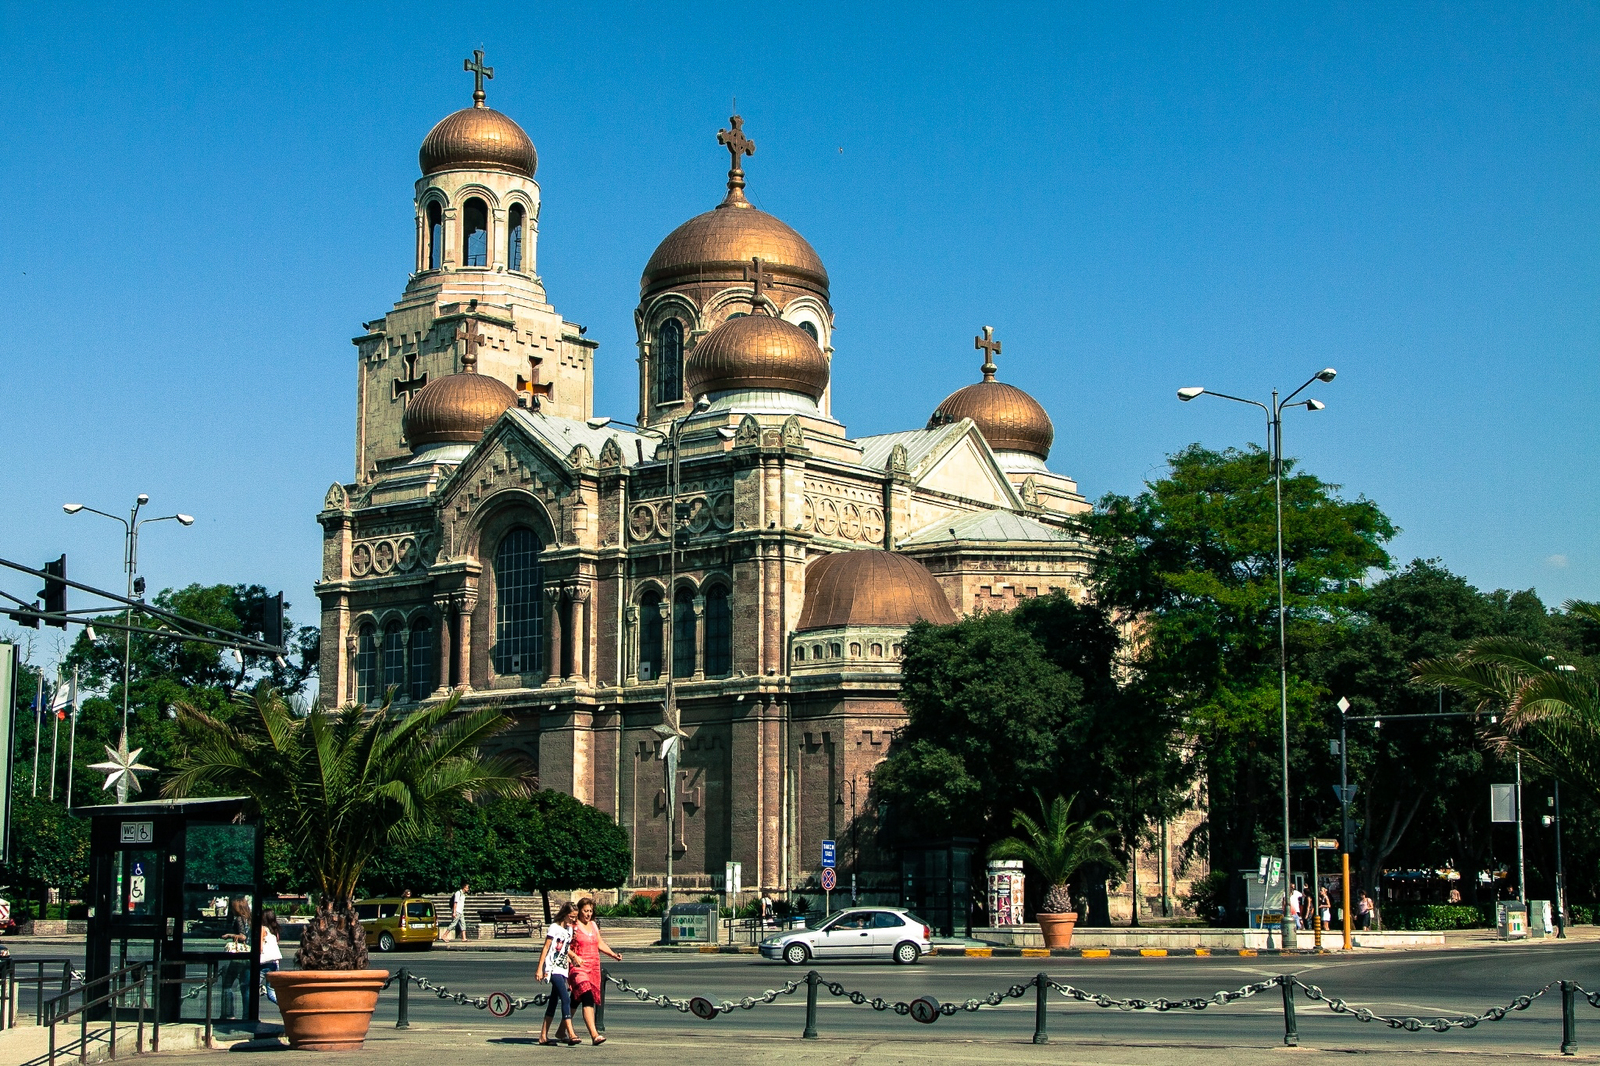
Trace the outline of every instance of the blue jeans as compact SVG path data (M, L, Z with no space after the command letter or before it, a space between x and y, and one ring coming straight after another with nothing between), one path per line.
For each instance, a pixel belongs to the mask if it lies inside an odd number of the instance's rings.
M275 1004L278 1002L274 991L270 983L266 979L267 974L278 971L281 966L280 961L274 960L260 964L260 975L261 989L268 1000Z
M571 1020L572 1014L571 999L567 974L552 973L550 977L552 989L549 1001L544 1016L547 1023L554 1017L558 1002L561 1010L563 1021Z

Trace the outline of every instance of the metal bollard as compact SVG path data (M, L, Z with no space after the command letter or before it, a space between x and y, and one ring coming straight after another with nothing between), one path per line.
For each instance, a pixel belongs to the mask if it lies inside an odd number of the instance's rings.
M1047 1027L1047 998L1049 987L1049 979L1047 974L1039 973L1035 979L1036 990L1037 994L1036 1003L1035 1031L1033 1037L1033 1044L1045 1044L1049 1042Z
M811 969L806 976L807 988L806 1021L802 1035L803 1039L816 1039L818 1035L816 1026L817 1008L817 992L820 981L820 976L817 971Z
M398 1013L395 1028L400 1029L409 1029L409 975L408 968L402 967L398 972L399 987L398 998Z
M1295 978L1291 975L1280 975L1279 982L1282 990L1285 1034L1284 1039L1285 1046L1294 1047L1298 1046L1299 1039L1294 1001L1294 994Z
M1577 1047L1576 1024L1577 1019L1576 1004L1577 987L1574 981L1562 980L1561 984L1563 1020L1563 1037L1560 1050L1562 1055L1570 1056L1575 1054Z
M597 993L595 1012L595 1019L596 1031L603 1034L605 1030L605 1007L606 991L609 979L609 971L602 967L601 976Z

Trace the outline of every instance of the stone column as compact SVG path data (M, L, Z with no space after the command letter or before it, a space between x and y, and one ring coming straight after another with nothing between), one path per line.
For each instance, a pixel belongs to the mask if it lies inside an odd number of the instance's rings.
M459 619L458 636L456 644L456 658L459 675L459 690L465 692L472 691L471 670L471 648L472 612L476 604L476 595L470 592L455 593L454 602Z
M402 665L400 682L397 688L396 697L397 701L411 699L410 680L410 655L409 646L410 630L409 625L403 625L397 634L402 648Z
M631 683L637 682L638 649L639 635L639 608L632 604L624 609L623 671L624 682Z
M553 687L560 684L562 676L561 670L562 634L560 603L563 589L559 586L548 586L545 591L549 606L545 638L547 643L547 676L544 685Z
M348 669L347 675L349 679L347 692L344 701L346 705L355 703L359 694L358 661L357 663L359 646L357 630L352 629L346 640L346 646Z
M704 665L705 633L705 613L706 599L704 595L696 595L691 602L694 618L694 638L695 642L693 680L703 680L705 676Z
M438 634L436 686L432 695L436 698L442 698L448 695L450 690L450 675L452 648L451 601L450 597L435 597L434 605L438 620L437 628Z
M566 588L571 601L572 672L568 679L590 680L589 658L591 637L591 619L590 615L591 587L587 582L580 581Z

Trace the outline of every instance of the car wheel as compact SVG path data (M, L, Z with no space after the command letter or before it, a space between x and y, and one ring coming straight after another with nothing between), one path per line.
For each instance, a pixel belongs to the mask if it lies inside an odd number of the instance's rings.
M386 953L393 952L396 947L396 942L391 933L386 931L381 933L378 939L378 947L380 951Z
M791 965L803 965L808 959L810 954L806 946L800 943L790 943L784 950L784 960Z
M897 964L914 964L920 959L920 951L914 943L907 941L897 945L894 951L894 959Z

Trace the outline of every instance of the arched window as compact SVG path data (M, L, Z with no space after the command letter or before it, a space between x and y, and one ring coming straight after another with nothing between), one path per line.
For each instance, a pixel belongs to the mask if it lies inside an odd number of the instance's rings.
M507 266L511 271L523 271L523 250L525 214L524 208L519 204L514 204L509 211L508 230Z
M642 679L655 680L661 677L664 638L663 627L662 596L657 590L649 590L641 596L639 606L639 675Z
M427 250L426 260L428 270L437 270L442 267L443 247L443 232L442 208L438 200L428 203L427 214Z
M851 658L859 658L861 654L861 645L856 642L851 642L849 645L849 654Z
M411 623L409 650L410 662L409 677L410 695L413 700L420 701L428 698L434 690L434 622L426 616L420 616Z
M495 602L495 640L492 657L495 671L504 675L531 672L539 668L543 621L542 543L532 529L520 526L507 533L499 543L494 558Z
M798 326L809 335L813 341L821 342L816 325L809 321L801 321Z
M811 647L811 656L812 660L820 660L823 656L823 646L819 644L816 644Z
M704 669L707 677L727 677L732 671L731 607L727 587L715 586L706 592Z
M678 590L674 598L673 611L673 666L674 678L693 677L695 657L695 618L693 606L694 595L692 590L686 587Z
M395 699L404 698L407 692L405 630L402 622L396 618L385 625L382 652L383 680L383 694L385 698L391 689L395 689Z
M463 244L463 265L467 266L484 267L488 265L488 218L487 207L483 199L471 198L464 203L462 236Z
M683 326L677 319L669 318L658 326L655 339L655 361L656 403L676 402L682 399Z
M871 646L871 655L875 658L883 658L883 647L881 643L873 643Z
M795 646L794 653L795 661L802 662L805 660L805 650L803 646Z
M371 703L376 697L379 677L378 665L377 637L375 626L370 621L361 627L358 634L355 668L356 678L356 702L363 704Z
M842 649L840 643L834 643L830 645L830 656L834 658L842 658Z

